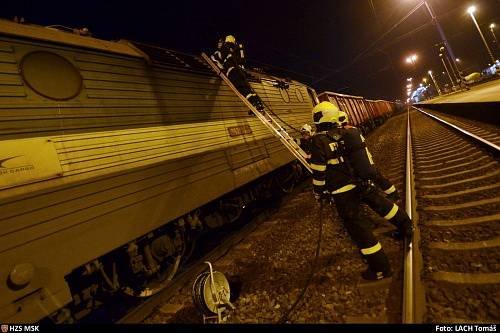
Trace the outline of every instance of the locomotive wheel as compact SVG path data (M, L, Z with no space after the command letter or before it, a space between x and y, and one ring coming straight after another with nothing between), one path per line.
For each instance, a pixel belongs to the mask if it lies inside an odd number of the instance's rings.
M178 241L177 250L177 255L169 257L160 262L160 269L152 276L148 277L144 284L139 288L126 287L124 291L127 295L140 298L150 297L156 294L168 286L180 267L193 252L196 243L195 239L190 239L186 233L180 233L181 236Z
M178 255L170 265L166 269L162 270L149 279L140 290L135 290L131 287L127 287L124 289L124 293L130 296L139 298L143 298L150 297L156 294L162 290L169 285L172 279L178 270L180 265L182 256Z
M227 219L229 223L232 223L239 219L243 212L246 206L242 199L239 197L238 197L225 201L221 201L220 204L220 208L223 213Z

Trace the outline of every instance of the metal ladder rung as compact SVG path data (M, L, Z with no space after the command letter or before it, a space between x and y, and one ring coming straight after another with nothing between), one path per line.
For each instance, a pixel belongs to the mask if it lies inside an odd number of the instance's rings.
M292 137L288 134L284 128L278 123L265 111L262 113L255 109L255 107L243 96L239 92L234 86L231 82L224 74L212 61L205 53L202 53L202 56L205 60L212 68L223 80L230 88L242 101L257 117L267 127L276 134L276 135L284 145L304 166L308 171L312 173L312 170L307 162L304 157L305 153L294 141ZM295 143L290 145L289 141L293 141ZM283 134L284 132L286 136Z

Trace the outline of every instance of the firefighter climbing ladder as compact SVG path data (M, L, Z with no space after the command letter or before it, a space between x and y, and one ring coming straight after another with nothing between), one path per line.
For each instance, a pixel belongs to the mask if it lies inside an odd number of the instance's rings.
M272 118L267 111L260 112L242 95L238 91L227 77L205 53L201 53L204 59L211 67L224 81L231 89L235 93L266 127L272 131L272 132L283 144L304 166L311 173L313 172L305 158L307 155L299 146L295 141L277 121Z

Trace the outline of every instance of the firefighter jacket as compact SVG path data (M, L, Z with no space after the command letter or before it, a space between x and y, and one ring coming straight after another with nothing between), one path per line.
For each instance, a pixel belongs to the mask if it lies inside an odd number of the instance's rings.
M356 179L350 166L345 160L343 156L344 145L343 132L343 128L336 128L331 130L317 133L312 137L310 166L313 171L313 187L316 194L321 194L325 191L335 194L345 192L354 188L356 183Z
M306 154L311 155L312 147L312 137L308 138L310 139L301 138L297 138L296 141L296 142L305 153L306 151Z
M395 187L391 182L381 175L376 167L371 154L366 145L365 139L361 133L357 128L350 126L345 126L341 131L344 143L343 147L344 149L343 156L349 163L355 175L360 178L361 181L371 180L381 189L387 194L390 194L396 191Z
M237 44L226 42L222 46L220 50L217 50L214 54L216 62L222 66L226 71L227 77L231 71L236 68L244 69L244 65L245 59L244 52L242 44Z
M371 179L378 172L374 166L374 162L371 154L366 146L365 140L361 133L357 128L351 126L347 126L339 130L343 139L343 155L348 160L356 175L363 180Z

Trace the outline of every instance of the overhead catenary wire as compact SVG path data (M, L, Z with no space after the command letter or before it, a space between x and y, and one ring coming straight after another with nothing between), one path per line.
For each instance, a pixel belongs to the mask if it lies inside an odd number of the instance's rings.
M354 57L352 61L339 68L334 71L328 73L313 82L314 85L326 79L332 75L336 73L341 72L346 69L347 69L353 65L366 54L370 52L376 45L390 33L401 24L425 3L423 1L418 4L409 12L388 30L384 33L367 48L363 51L359 53Z

